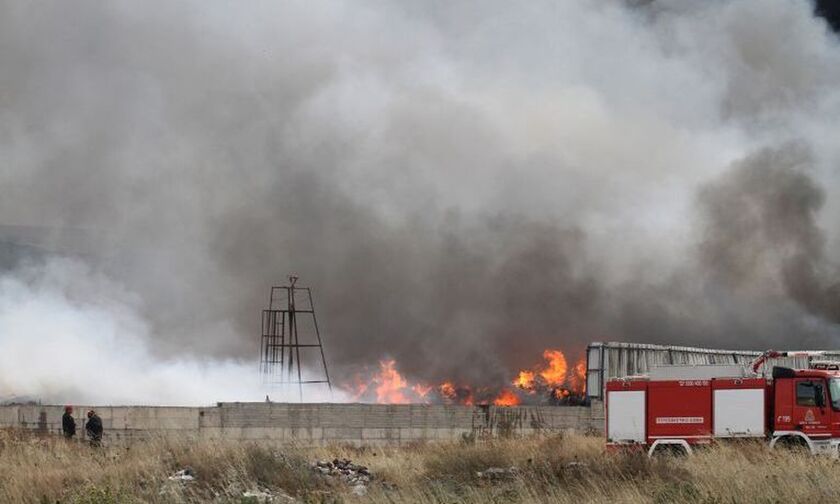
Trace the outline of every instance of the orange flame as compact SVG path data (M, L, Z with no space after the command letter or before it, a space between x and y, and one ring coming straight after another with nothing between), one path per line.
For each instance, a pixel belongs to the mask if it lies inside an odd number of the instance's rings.
M493 404L497 406L515 406L520 404L520 399L515 393L508 389L504 389L493 401Z
M346 384L344 388L348 390L354 400L359 400L367 391L369 387L370 383L365 381L358 373L353 378L353 383Z
M442 396L448 399L453 400L457 399L457 392L455 387L453 383L449 382L443 382L439 387L439 391Z
M395 368L396 364L394 360L384 360L380 362L380 373L373 379L376 385L377 402L383 403L402 404L410 402L403 392L407 387L407 383Z
M449 381L448 381L441 384L438 388L439 393L447 403L453 403L457 404L470 405L474 404L474 398L471 388L467 386L456 385Z
M544 379L546 384L550 386L558 386L563 384L566 380L566 376L568 369L567 361L563 353L559 350L554 350L548 349L543 352L543 356L548 362L548 367L539 372L540 376Z
M571 392L567 389L563 388L555 388L552 392L552 396L557 399L563 399L569 396Z
M398 372L396 360L388 359L379 361L379 369L372 373L368 371L366 380L360 373L343 386L355 400L368 401L375 399L377 403L396 404L442 401L448 404L472 405L477 403L510 406L521 404L524 395L516 390L523 390L529 395L548 393L554 398L560 400L582 394L586 388L586 364L584 359L578 360L570 370L564 352L557 349L547 349L542 352L545 363L529 369L520 370L511 384L514 388L477 387L445 381L436 386L425 383L411 383Z
M514 386L521 389L526 391L531 394L535 393L536 379L536 375L533 371L525 370L521 370L516 378L513 383Z
M467 405L469 406L474 405L475 401L475 400L471 391L467 387L465 396L462 398L461 402L463 405Z
M425 398L432 389L434 387L421 384L417 383L412 387L412 391L422 398Z
M570 380L571 389L578 394L583 394L586 390L586 362L582 357L575 365L573 369L573 374Z
M546 362L543 366L536 366L530 370L521 370L513 382L514 386L525 391L529 394L534 394L542 390L549 393L556 399L563 399L573 395L579 395L585 393L586 379L586 364L583 358L579 359L570 371L564 352L556 349L545 349L542 354Z

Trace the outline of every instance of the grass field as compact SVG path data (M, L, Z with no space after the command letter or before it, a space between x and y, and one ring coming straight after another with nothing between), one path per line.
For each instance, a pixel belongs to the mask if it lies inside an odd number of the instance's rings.
M723 503L755 502L788 504L810 500L834 501L840 493L840 462L785 452L769 452L764 445L717 446L686 458L663 457L652 461L641 455L604 453L602 438L574 435L464 443L432 444L398 448L359 449L343 446L279 449L255 444L164 439L98 449L53 438L36 438L5 431L0 434L0 502L73 503L257 503L259 498L243 496L248 491L274 495L272 502L370 502L381 503L418 502L530 502L563 503L606 502L659 503L682 502ZM350 486L316 473L310 466L314 460L346 457L369 467L375 478L363 496L355 495ZM479 478L476 473L491 467L506 468L516 466L515 474L494 480ZM195 472L194 482L171 481L168 476L187 466Z

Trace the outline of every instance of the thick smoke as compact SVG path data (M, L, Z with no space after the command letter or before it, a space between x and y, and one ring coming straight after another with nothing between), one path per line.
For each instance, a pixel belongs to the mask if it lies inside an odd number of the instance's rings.
M734 291L749 289L756 295L781 294L799 303L806 311L835 323L840 323L840 289L838 271L825 260L825 236L816 223L816 217L824 201L824 194L807 173L811 161L807 153L794 145L775 149L764 149L742 160L726 176L702 189L700 200L706 219L705 223L706 239L700 247L703 266L712 276L712 280Z
M119 361L121 341L140 347L135 356L167 377L182 369L240 369L220 379L192 371L166 382L229 382L234 396L257 364L260 313L271 287L295 272L314 292L329 364L339 382L389 356L411 378L497 385L509 381L513 370L533 364L547 346L580 352L590 340L622 340L750 347L836 347L840 334L835 263L840 257L836 234L840 44L810 3L784 0L623 2L590 0L578 2L481 3L254 2L245 7L218 2L0 3L0 212L6 243L0 251L6 267L0 350L19 357L0 366L0 392L62 396L56 384L22 379L28 375L69 383L94 352L98 362ZM91 323L68 332L69 341L97 341L85 351L39 352L40 372L29 370L23 349L45 339L16 317L21 296L42 299L53 290L62 294L32 305L44 320L74 315ZM77 283L91 286L70 299L64 293ZM120 401L117 390L84 396Z

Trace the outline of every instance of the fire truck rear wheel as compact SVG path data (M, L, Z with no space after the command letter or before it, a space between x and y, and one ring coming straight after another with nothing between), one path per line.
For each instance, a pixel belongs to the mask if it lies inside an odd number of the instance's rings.
M812 453L807 441L800 437L794 436L784 436L777 441L774 448L797 454L801 454L803 455Z
M690 454L685 447L679 444L659 444L650 452L649 457L661 457L665 456L672 457L685 457Z

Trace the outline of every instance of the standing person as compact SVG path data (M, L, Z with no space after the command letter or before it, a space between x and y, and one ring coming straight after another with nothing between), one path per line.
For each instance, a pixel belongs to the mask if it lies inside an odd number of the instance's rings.
M100 446L102 438L103 430L102 422L100 418L93 409L87 412L87 418L86 431L89 438L91 446Z
M76 432L76 426L75 421L72 415L73 411L73 407L69 405L65 406L64 413L62 417L62 429L64 437L69 440L73 438Z

